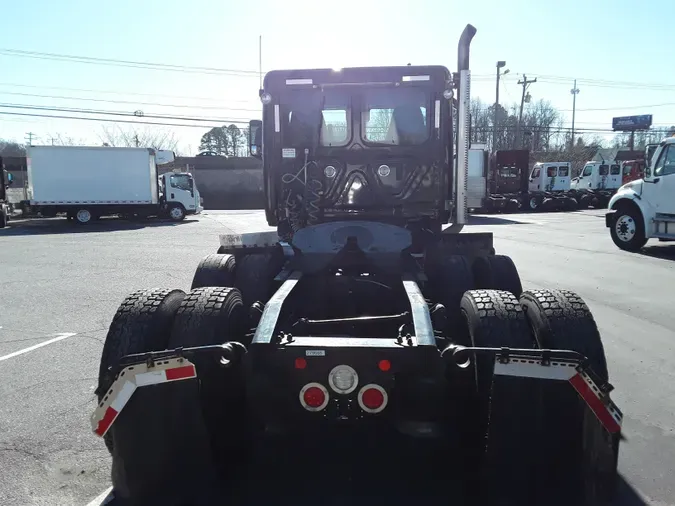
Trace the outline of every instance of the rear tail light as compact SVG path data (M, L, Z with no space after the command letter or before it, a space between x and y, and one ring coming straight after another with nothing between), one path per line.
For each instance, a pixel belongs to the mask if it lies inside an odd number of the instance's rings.
M313 382L305 385L301 390L299 396L301 405L307 410L315 412L323 410L328 405L329 395L327 389L321 384Z
M369 384L362 387L358 395L358 401L361 408L368 413L378 413L385 409L388 402L388 396L384 388L376 384Z

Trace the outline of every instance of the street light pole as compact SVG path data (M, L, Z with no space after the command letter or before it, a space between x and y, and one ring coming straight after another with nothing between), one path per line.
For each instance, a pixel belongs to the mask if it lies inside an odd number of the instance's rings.
M581 91L577 88L576 83L576 78L574 81L574 86L572 90L570 90L570 91L573 96L573 110L571 136L571 148L573 149L575 144L574 139L575 122L576 100L576 95Z
M493 127L492 152L496 152L497 142L498 120L499 96L500 70L502 68L506 65L506 61L498 61L496 64L497 71L496 78L496 98L494 110ZM504 72L504 75L510 71L507 68Z

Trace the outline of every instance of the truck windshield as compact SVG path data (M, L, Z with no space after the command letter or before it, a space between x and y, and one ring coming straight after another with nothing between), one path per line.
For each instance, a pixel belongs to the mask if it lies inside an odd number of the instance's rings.
M367 90L364 96L364 109L361 116L362 133L364 142L372 144L380 144L406 146L423 144L429 137L427 108L429 99L427 94L424 90L409 88L398 88L396 89L389 89Z
M326 146L345 146L351 137L349 125L351 116L350 97L346 93L335 90L307 93L307 91L290 92L283 103L281 114L282 120L281 129L283 133L284 146L291 148L310 148L315 145Z
M188 191L192 191L192 180L190 176L183 174L176 175L172 175L170 178L170 183L172 187Z
M499 169L499 176L503 178L516 178L519 176L519 172L518 168L514 167L503 167Z

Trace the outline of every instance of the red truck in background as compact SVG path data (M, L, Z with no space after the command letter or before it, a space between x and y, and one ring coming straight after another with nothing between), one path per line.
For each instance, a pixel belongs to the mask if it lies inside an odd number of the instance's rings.
M625 184L631 181L643 178L644 173L645 161L643 160L637 159L635 160L626 160L621 163L622 177L622 184Z

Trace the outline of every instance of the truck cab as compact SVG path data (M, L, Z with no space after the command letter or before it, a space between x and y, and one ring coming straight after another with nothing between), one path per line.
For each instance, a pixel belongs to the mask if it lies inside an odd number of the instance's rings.
M570 190L571 165L570 162L541 162L535 164L530 174L528 189L531 193L544 191L545 192L564 192Z
M578 190L614 190L619 188L622 184L622 174L620 165L613 161L588 161L585 165L580 175L571 181L571 188Z
M453 80L449 70L441 66L401 66L393 67L294 70L268 72L259 95L263 106L263 120L250 122L251 155L263 159L263 174L266 197L266 215L269 226L276 226L281 237L288 238L302 228L323 222L354 219L380 221L401 226L413 226L440 231L451 215L454 179L452 173L454 158L451 133L452 125L451 101L453 97Z
M638 160L629 160L621 162L622 179L622 183L625 184L631 181L635 180L642 179L644 172L645 163L644 160Z
M184 209L186 214L199 214L203 209L201 201L202 200L193 176L191 173L181 172L168 172L159 176L159 183L160 197L164 202L164 206L172 212L182 212L179 210L174 211L175 207L170 204L176 203L181 204Z
M0 228L4 228L9 220L10 212L10 208L8 202L6 190L12 184L13 178L12 174L7 172L4 167L4 164L0 156Z
M650 238L657 238L662 241L675 241L675 160L675 136L662 141L653 153L650 164L645 167L643 178L629 182L621 187L609 202L609 211L606 215L606 223L614 242L619 248L630 251L636 251L642 248Z

